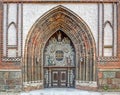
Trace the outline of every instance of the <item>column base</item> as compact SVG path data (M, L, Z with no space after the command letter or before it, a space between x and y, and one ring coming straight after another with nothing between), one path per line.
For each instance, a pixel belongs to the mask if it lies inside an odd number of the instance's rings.
M29 91L42 89L45 88L43 86L43 82L41 81L39 82L28 82L30 83L26 82L28 83L24 82L23 85L23 90L25 91Z

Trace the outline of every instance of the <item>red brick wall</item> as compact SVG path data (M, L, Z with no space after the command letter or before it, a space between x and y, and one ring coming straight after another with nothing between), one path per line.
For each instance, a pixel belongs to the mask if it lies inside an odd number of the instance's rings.
M107 62L104 64L98 64L98 68L101 69L116 69L120 68L120 62L119 61L117 62Z
M120 67L120 4L119 2L118 11L118 39L117 43L118 41L117 47L118 45L118 52L117 50L118 55L118 59L119 59L117 62L107 62L104 64L98 64L98 80L99 88L104 89L104 91L107 86L109 90L110 89L115 89L120 88L120 84L119 86L120 80L120 70L119 72ZM104 71L100 71L100 69L102 70ZM109 74L108 76L106 75Z

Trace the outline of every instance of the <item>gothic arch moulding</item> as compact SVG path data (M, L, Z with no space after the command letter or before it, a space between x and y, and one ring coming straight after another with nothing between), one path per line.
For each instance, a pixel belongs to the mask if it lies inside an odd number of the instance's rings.
M63 31L71 40L72 41L75 48L76 53L76 71L75 86L76 88L84 86L87 86L89 82L94 84L94 87L97 87L96 78L96 47L94 38L88 26L80 17L70 10L60 5L50 10L38 19L32 27L28 34L25 45L23 63L23 83L25 87L26 88L28 84L34 86L32 85L39 87L37 88L44 87L44 74L43 65L44 63L43 58L43 54L44 48L47 42L52 35L57 31ZM35 83L36 81L36 85ZM84 81L84 85L83 83Z

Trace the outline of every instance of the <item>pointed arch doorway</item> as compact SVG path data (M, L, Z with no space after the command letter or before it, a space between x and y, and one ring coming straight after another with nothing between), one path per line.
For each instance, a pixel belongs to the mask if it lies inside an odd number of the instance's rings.
M87 87L88 88L93 88L91 87L97 88L97 81L96 76L97 78L96 69L96 50L95 41L90 29L88 26L80 17L70 10L60 5L52 9L45 14L37 20L29 32L26 41L25 45L23 63L24 61L23 68L23 83L24 89L29 88L27 87L32 87L31 89L41 88L48 87L68 87L83 88Z
M75 49L73 44L69 37L62 31L60 30L58 30L50 37L45 46L44 53L44 58L43 56L44 60L44 86L47 87L74 87L75 85L75 54L76 56L75 51Z

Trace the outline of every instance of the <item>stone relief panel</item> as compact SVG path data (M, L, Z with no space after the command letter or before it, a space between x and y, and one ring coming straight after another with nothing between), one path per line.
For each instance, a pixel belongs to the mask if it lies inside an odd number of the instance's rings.
M75 62L74 63L75 53L73 46L71 46L71 42L69 38L67 37L61 38L62 32L58 31L60 32L56 32L58 33L57 37L54 37L50 38L49 42L48 40L48 45L45 50L45 66L74 66Z

